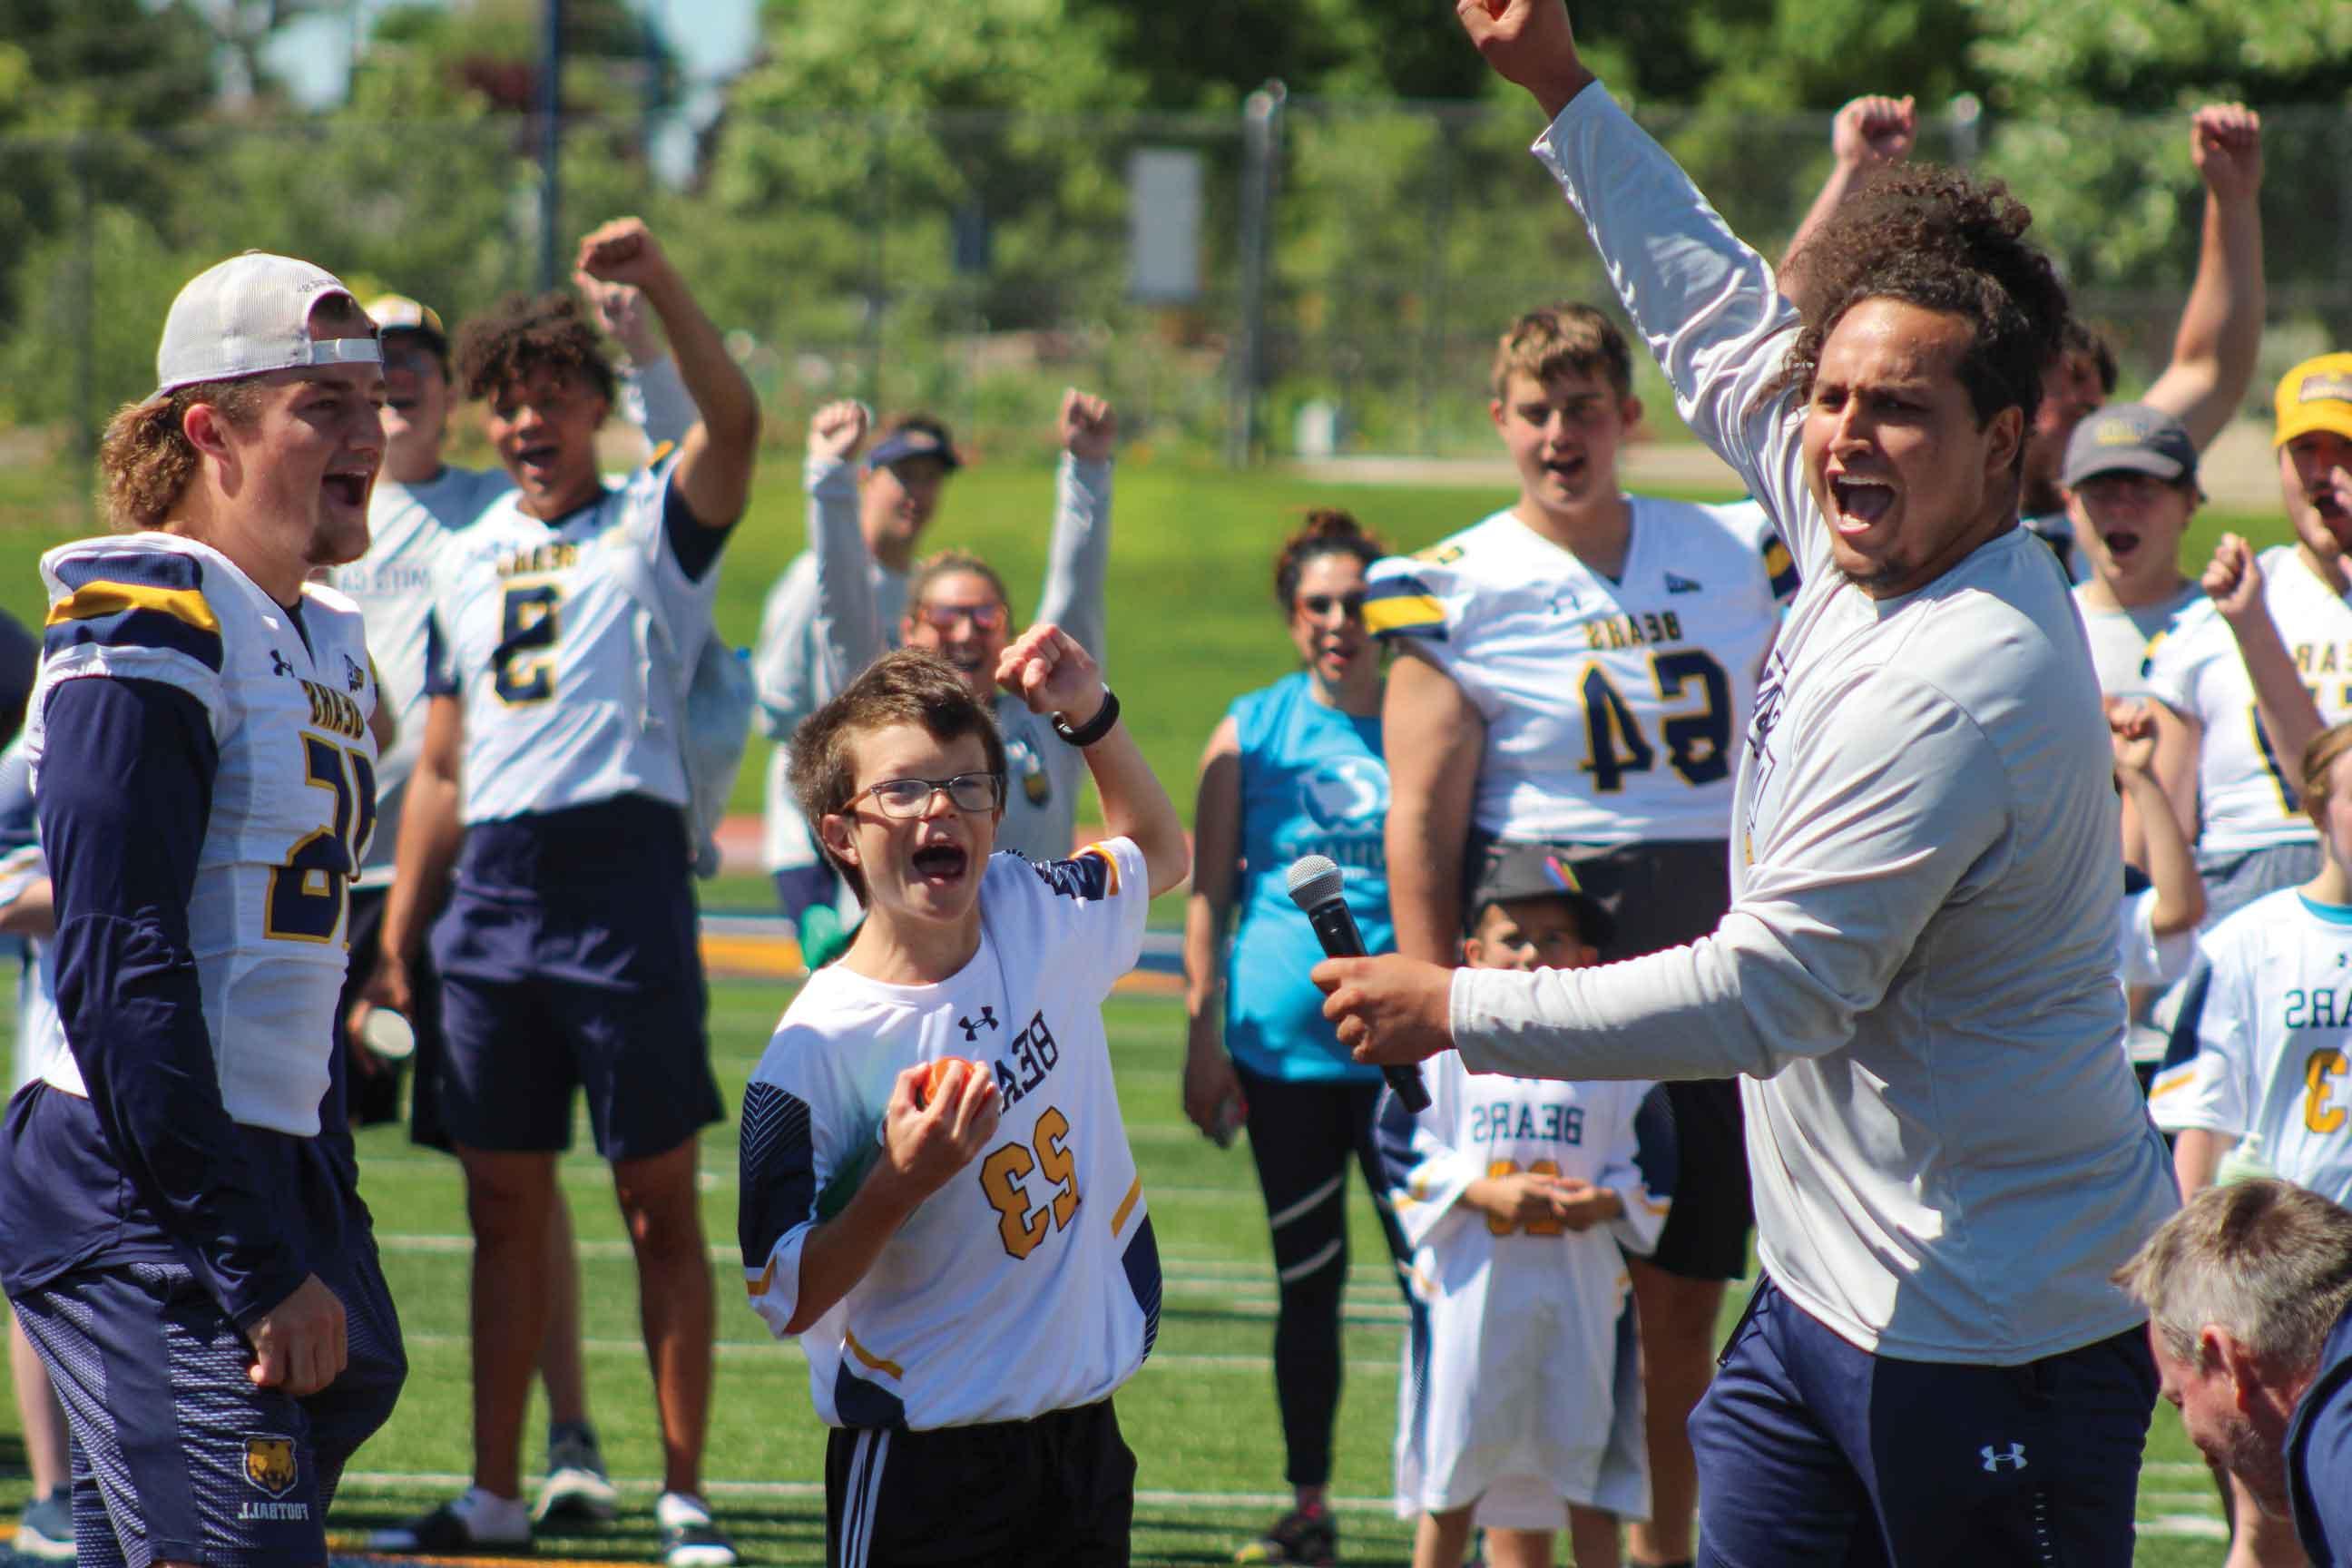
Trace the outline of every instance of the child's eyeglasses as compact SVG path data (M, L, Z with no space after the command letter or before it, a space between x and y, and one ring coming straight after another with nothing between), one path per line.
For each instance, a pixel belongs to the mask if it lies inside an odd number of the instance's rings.
M993 811L1003 804L1005 784L1003 774L996 773L969 773L940 780L906 778L884 781L866 787L852 798L852 805L858 796L871 795L885 817L908 818L926 815L935 795L943 792L959 810L974 813Z

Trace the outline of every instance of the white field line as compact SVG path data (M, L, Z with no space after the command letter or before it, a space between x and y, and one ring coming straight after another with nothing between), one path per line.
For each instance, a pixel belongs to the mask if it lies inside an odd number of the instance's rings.
M1225 1491L1207 1492L1139 1488L1134 1498L1141 1507L1220 1510L1254 1510L1290 1506L1295 1500L1287 1493ZM460 1489L470 1484L470 1476L451 1472L367 1470L344 1472L343 1488ZM706 1493L715 1499L816 1500L824 1496L822 1482L709 1479L703 1482ZM2164 1515L2138 1521L2136 1527L2140 1535L2218 1540L2227 1536L2219 1520L2180 1515ZM1394 1503L1387 1498L1334 1497L1328 1500L1335 1511L1394 1517ZM626 1493L650 1499L659 1491L659 1478L614 1478L614 1484Z
M1271 1360L1267 1354L1228 1354L1156 1352L1144 1364L1143 1371L1169 1370L1244 1373L1271 1377ZM715 1342L714 1352L722 1359L783 1357L799 1363L806 1359L797 1342L721 1338ZM582 1348L589 1353L642 1357L646 1347L637 1340L608 1338L583 1339ZM404 1335L404 1342L411 1348L463 1349L470 1344L467 1335L412 1333ZM1361 1359L1344 1363L1349 1373L1370 1376L1399 1374L1398 1362Z

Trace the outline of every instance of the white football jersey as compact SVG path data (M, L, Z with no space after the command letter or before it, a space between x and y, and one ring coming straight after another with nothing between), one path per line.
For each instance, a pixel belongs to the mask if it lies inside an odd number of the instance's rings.
M378 833L368 858L366 881L389 883L405 784L421 752L427 696L428 630L433 607L447 586L446 574L456 563L450 542L513 486L503 469L475 470L446 467L433 479L415 486L380 479L370 500L370 548L359 561L330 570L327 581L355 602L364 616L369 646L399 731L379 771L380 808L385 829Z
M2130 608L2108 608L2094 603L2080 584L2074 589L2074 605L2082 618L2102 694L2112 697L2137 697L2148 693L2145 669L2151 643L2179 631L2186 616L2207 599L2200 586L2189 583L2177 595L2157 605Z
M1137 1371L1156 1336L1161 1289L1156 1243L1113 1082L1099 1005L1139 956L1150 890L1141 851L1122 837L1052 864L992 855L982 875L982 943L965 969L939 984L903 986L866 979L836 963L816 972L790 1005L747 1088L741 1117L740 1237L750 1304L779 1336L795 1312L803 1248L834 1191L851 1190L877 1156L881 1122L897 1076L916 1064L956 1056L987 1065L998 1080L1003 1114L992 1145L917 1208L856 1288L801 1334L817 1414L832 1426L924 1428L1025 1419L1104 1399Z
M2204 935L2201 947L2212 968L2193 1058L2161 1073L2150 1087L2150 1107L2158 1125L2170 1132L2196 1127L2238 1138L2259 1137L2263 1157L2279 1176L2341 1204L2352 1203L2352 909L2312 903L2295 888L2267 894L2225 919Z
M51 942L27 938L23 968L18 978L16 1018L16 1026L10 1094L47 1076L51 1057L68 1055L56 999L55 948ZM48 871L44 853L37 845L28 845L0 858L0 910L13 904L35 884L47 880Z
M1369 577L1366 626L1381 639L1410 639L1460 685L1486 724L1473 813L1478 829L1507 839L1618 845L1657 839L1722 840L1729 829L1736 749L1752 710L1760 664L1797 578L1788 553L1754 505L1712 506L1632 496L1633 531L1622 581L1604 577L1504 510L1414 556L1376 563Z
M461 818L467 824L541 814L636 794L684 806L688 797L680 743L686 688L709 626L719 569L715 560L698 580L688 575L669 543L664 507L675 458L666 458L608 489L601 500L551 523L526 515L510 492L456 542L461 561L433 614L440 640L435 689L456 689L466 710Z
M2202 728L2199 771L2200 851L2233 852L2315 840L2315 828L2301 808L2294 780L2299 759L2279 756L2259 721L2252 685L2232 633L2210 603L2184 611L2177 630L2149 645L2146 681L2154 694ZM2352 717L2352 605L2311 573L2294 546L2279 546L2262 552L2265 605L2328 726Z
M1665 1222L1673 1184L1664 1101L1641 1114L1653 1086L1640 1081L1576 1082L1471 1074L1456 1052L1444 1052L1420 1068L1432 1105L1415 1117L1384 1096L1379 1134L1390 1200L1413 1253L1407 1279L1428 1321L1428 1332L1407 1336L1399 1399L1395 1491L1400 1516L1457 1508L1482 1498L1480 1522L1516 1528L1557 1528L1564 1500L1639 1519L1649 1514L1643 1416L1625 1254L1651 1252ZM1616 1191L1625 1210L1621 1220L1576 1233L1556 1224L1517 1226L1459 1202L1473 1181L1519 1172L1551 1174Z
M205 708L219 752L211 807L187 916L225 1107L236 1121L299 1136L317 1135L347 957L348 894L376 823L375 747L366 722L379 698L358 609L323 584L305 584L299 623L215 550L174 534L142 533L82 541L47 552L41 564L50 598L48 649L28 712L28 747L38 789L48 696L64 681L92 678L140 679L183 689ZM71 1054L54 1053L44 1069L49 1084L87 1096Z

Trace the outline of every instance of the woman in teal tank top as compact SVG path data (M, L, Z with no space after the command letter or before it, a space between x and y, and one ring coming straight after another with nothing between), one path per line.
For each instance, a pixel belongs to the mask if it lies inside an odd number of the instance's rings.
M1203 755L1195 818L1195 871L1184 940L1189 1029L1183 1097L1188 1118L1222 1146L1245 1125L1268 1211L1279 1292L1274 1369L1296 1507L1242 1552L1244 1562L1329 1563L1337 1547L1327 1492L1340 1371L1339 1313L1347 1269L1346 1170L1352 1158L1375 1195L1381 1190L1371 1128L1380 1075L1353 1062L1321 1014L1322 997L1307 977L1322 952L1306 918L1286 896L1286 869L1302 855L1326 855L1343 868L1345 898L1371 952L1393 949L1382 841L1390 794L1381 737L1381 673L1361 616L1366 568L1384 552L1346 512L1315 511L1276 556L1274 588L1304 669L1234 701ZM1407 1256L1391 1215L1379 1212L1394 1258Z

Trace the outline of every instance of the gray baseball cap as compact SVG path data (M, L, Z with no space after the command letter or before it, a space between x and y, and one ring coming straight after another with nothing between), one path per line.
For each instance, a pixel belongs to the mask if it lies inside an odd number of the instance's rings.
M2168 482L2196 479L2198 457L2194 443L2179 419L2149 405L2134 403L2105 405L2079 420L2068 442L2060 478L2061 485L2072 489L2098 474L2121 471L2146 474Z
M169 309L157 354L158 395L195 383L245 378L287 369L381 363L381 349L374 336L313 340L308 323L320 300L337 293L357 305L349 289L331 274L306 261L252 250L210 268L184 285Z
M1474 923L1487 904L1538 899L1558 900L1576 909L1580 937L1596 947L1607 945L1615 935L1615 921L1607 906L1583 888L1562 847L1533 843L1497 843L1487 847L1475 869L1465 910L1466 923Z

